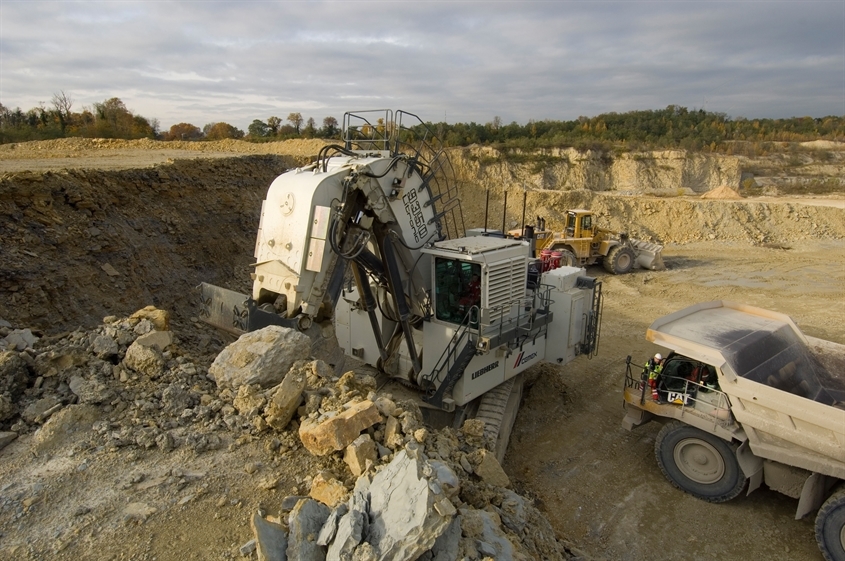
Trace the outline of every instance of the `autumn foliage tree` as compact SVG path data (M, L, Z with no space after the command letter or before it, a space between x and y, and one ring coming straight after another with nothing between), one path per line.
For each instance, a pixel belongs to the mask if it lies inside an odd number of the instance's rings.
M202 130L198 127L189 123L179 123L172 126L168 132L164 134L163 139L166 140L198 140L202 138L203 134Z
M225 122L208 123L204 128L205 138L209 140L234 139L239 139L244 137L244 132L230 124Z

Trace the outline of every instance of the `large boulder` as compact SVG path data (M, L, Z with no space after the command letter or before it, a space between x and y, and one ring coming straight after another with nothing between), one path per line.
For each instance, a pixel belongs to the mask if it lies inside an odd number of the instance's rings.
M410 443L407 448L398 453L392 462L374 476L370 485L369 513L370 525L366 541L374 547L377 560L412 561L434 546L436 540L449 526L456 513L456 509L443 492L436 472L416 446Z
M311 349L311 340L301 332L280 326L269 326L262 329L242 335L239 339L225 348L215 359L209 370L209 376L217 383L218 387L236 390L241 386L257 384L266 389L281 383L295 361L308 357Z

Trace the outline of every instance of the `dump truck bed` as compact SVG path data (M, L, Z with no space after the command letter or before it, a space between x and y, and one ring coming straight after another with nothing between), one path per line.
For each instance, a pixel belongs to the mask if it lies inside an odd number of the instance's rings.
M806 337L788 316L728 301L715 301L695 305L658 319L648 328L647 339L681 354L716 367L721 389L729 397L732 415L743 428L754 455L845 480L845 346Z

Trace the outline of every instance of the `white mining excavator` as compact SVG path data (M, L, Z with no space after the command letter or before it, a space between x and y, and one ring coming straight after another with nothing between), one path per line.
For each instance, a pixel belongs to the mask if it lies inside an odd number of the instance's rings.
M206 322L237 334L275 324L308 331L313 322L332 320L340 349L421 393L423 410L455 412L474 404L487 426L497 433L508 401L513 404L513 382L523 370L544 360L564 365L579 355L593 355L597 349L601 307L601 284L573 266L547 270L533 255L533 240L481 233L466 237L450 163L438 140L415 114L385 110L346 113L343 124L343 145L326 145L312 164L283 173L272 182L263 205L255 249L254 282L251 297L203 283L201 315Z

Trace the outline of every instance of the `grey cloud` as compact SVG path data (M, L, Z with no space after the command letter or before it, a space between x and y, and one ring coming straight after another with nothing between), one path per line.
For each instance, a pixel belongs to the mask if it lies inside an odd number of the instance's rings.
M750 117L845 114L845 7L837 2L390 2L63 2L5 2L0 17L0 103L27 109L62 89L83 106L115 95L141 115L158 118L164 128L182 120L201 125L222 119L244 129L252 120L297 111L320 122L326 114L340 118L343 110L390 105L415 112L425 119L486 122L498 114L506 122L533 119L568 119L605 112L663 108L671 103Z

